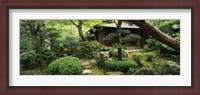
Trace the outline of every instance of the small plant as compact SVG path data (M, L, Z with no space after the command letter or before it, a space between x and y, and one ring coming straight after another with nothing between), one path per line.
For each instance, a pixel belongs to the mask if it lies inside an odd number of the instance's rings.
M136 62L134 61L129 60L125 61L118 61L112 60L109 60L105 61L105 69L109 71L120 71L126 73L129 69L130 68L137 68L138 66Z
M132 53L132 59L137 62L137 63L141 65L141 61L143 57L143 54L139 52L136 52Z
M151 52L146 52L148 53L144 53L144 55L146 59L146 61L150 61L149 62L153 61L153 58L155 58L155 53Z
M77 57L72 57L68 56L66 57L64 57L57 59L50 64L49 65L47 69L47 73L51 75L75 75L80 73L81 67L79 59L75 58Z

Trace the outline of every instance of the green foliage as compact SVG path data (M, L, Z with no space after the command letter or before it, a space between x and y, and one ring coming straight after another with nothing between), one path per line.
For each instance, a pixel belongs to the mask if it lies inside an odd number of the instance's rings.
M135 62L140 63L141 63L143 56L144 55L140 52L134 52L130 55L132 55L132 58Z
M153 38L150 38L146 40L146 44L147 43L144 47L144 50L149 51L160 50L162 46L162 43Z
M155 75L179 75L180 73L180 66L174 62L170 61L162 61L162 63L154 63L153 66L153 70Z
M58 32L59 31L55 29L57 28L51 28L47 29L48 33L47 37L49 38L47 38L49 42L48 43L50 46L51 51L52 51L58 54L60 53L60 50L61 42L58 38L62 37L60 36L62 35Z
M40 56L42 56L42 57L46 62L47 63L51 62L53 60L58 56L55 55L57 54L52 51L46 48L43 48Z
M118 60L122 60L123 58L123 51L122 49L128 45L128 42L135 41L141 39L141 37L139 35L131 33L129 30L121 29L119 28L121 27L118 27L116 30L116 32L108 34L104 39L104 40L108 40L109 41L114 39L112 38L116 38L120 40L119 41L118 43L115 43L111 46L118 49L117 56ZM122 22L120 21L118 21L118 25L117 26L121 26ZM111 22L113 22L112 20Z
M28 32L29 30L27 29L29 29L25 22L24 21L20 21L20 52L25 52L33 49L32 41L30 32Z
M73 75L80 74L81 67L79 59L75 58L77 57L72 57L69 56L65 57L64 57L57 59L50 64L49 65L47 69L47 73L51 75L59 75L57 74L62 75Z
M153 58L156 56L154 52L147 52L145 53L144 54L144 55L146 59L146 61L153 61Z
M136 68L130 68L127 73L127 74L132 75L179 75L180 73L180 66L174 62L172 61L167 61L165 60L159 63L154 63L153 62L152 67L148 67Z
M99 42L95 41L86 41L84 42L80 42L78 46L77 45L76 54L75 55L80 58L94 58L98 55L97 54L101 49L101 44Z
M109 41L114 39L112 38L118 37L118 34L116 33L111 33L106 36L105 37L103 40L108 40Z
M138 66L136 62L130 60L124 61L118 61L112 60L108 60L106 61L105 62L105 69L109 71L120 71L126 73L129 69L130 68L137 68Z
M158 27L161 31L174 38L175 36L172 35L174 34L176 33L172 30L173 25L180 25L180 20L168 20L166 21L165 21L158 26ZM179 35L180 35L180 34L179 33Z
M173 31L172 27L174 26L172 25L180 25L180 20L150 20L147 22L149 22L153 25L157 27L157 28L169 36L173 38L178 41L180 41L180 31L178 32ZM175 50L168 46L162 43L151 37L152 38L150 38L146 41L147 43L147 45L145 45L144 49L148 51L160 50L163 53L167 53L169 54L175 52Z
M102 53L98 54L98 55L96 59L97 61L97 65L102 68L105 66L105 61L108 60L109 56L109 55L105 53Z
M144 67L140 67L142 68L136 68L138 69L132 68L130 68L127 73L127 74L132 75L153 75L154 73L152 69L150 68Z
M128 42L140 40L141 38L139 35L135 34L128 34L130 35L126 35L126 36L122 38L123 43L127 43Z
M118 58L118 49L113 49L113 48L109 50L109 57L116 59ZM122 53L122 59L127 59L128 58L128 54L123 48Z
M77 46L78 46L79 42L80 41L78 37L77 37L72 34L71 35L67 35L65 39L64 44L63 46L69 50L70 52L67 54L74 54L74 51Z
M153 38L150 38L146 40L147 44L144 46L144 50L147 51L154 51L158 50L162 53L169 54L171 54L176 51L172 48L160 42Z
M22 69L29 69L32 64L37 64L37 63L39 56L35 51L36 50L29 50L31 51L24 52L20 54L20 64L22 65Z

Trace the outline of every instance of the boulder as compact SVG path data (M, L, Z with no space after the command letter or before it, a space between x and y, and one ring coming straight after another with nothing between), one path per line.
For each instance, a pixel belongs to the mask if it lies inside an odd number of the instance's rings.
M171 65L170 66L170 67L174 67L179 68L181 67L175 62L170 60L166 62L168 63L167 64Z

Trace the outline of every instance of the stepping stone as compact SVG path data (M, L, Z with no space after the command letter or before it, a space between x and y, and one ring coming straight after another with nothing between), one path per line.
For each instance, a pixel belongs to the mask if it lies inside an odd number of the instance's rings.
M95 60L91 60L91 64L95 64L97 62Z
M87 69L83 70L82 74L87 75L93 74L92 73L92 71Z
M172 67L180 68L180 66L175 62L170 60L166 62Z
M89 62L87 61L83 61L85 62L81 62L81 66L84 66L82 67L87 66L89 65Z
M85 69L90 69L92 67L88 65L83 67Z

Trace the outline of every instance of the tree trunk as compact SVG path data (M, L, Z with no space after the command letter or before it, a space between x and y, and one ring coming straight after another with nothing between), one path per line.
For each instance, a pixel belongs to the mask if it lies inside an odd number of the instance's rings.
M117 30L116 31L118 32L119 36L119 41L118 54L118 60L122 60L122 44L121 31L120 32L122 21L119 20L117 24Z
M42 44L41 44L39 39L38 36L38 32L42 32L40 30L40 26L35 27L35 23L37 22L34 21L27 21L28 27L29 25L30 32L32 36L33 49L36 50L36 53L39 54L39 57L41 65L42 65L41 68L45 68L46 66L46 64L42 56L41 57L42 53Z
M82 27L83 26L79 26L78 29L80 38L84 41L86 41L86 40L83 34Z
M172 38L161 31L152 25L148 23L144 20L124 20L126 21L134 24L140 27L143 31L148 33L153 37L164 44L169 46L178 51L180 51L180 42L177 41Z
M84 41L86 41L86 39L83 34L82 26L83 22L82 20L78 20L78 24L77 24L73 21L71 19L71 23L77 27L79 34L80 38Z

